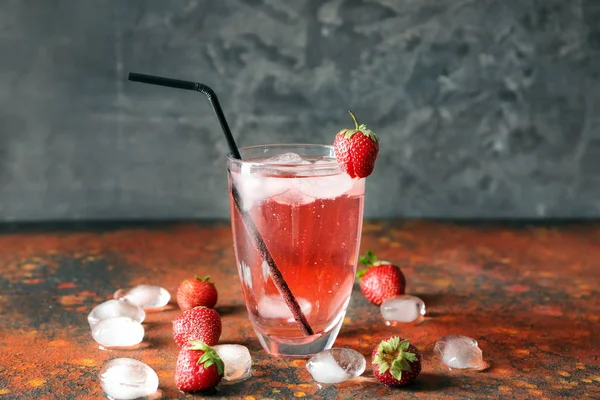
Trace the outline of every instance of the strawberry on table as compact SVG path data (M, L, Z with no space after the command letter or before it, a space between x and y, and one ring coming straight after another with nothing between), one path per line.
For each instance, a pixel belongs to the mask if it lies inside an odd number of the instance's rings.
M175 382L178 389L184 392L190 392L203 391L215 387L222 379L224 372L224 363L213 348L200 341L191 341L189 345L182 349L179 354L176 365L175 374Z
M214 308L218 299L218 294L213 282L210 282L210 275L203 278L196 276L194 278L184 280L179 286L177 292L177 300L178 304L183 311L187 310L197 306L204 306L210 308Z
M360 270L357 273L360 283L361 290L365 297L371 302L376 305L381 305L382 302L393 297L403 295L405 292L406 282L405 277L399 267L390 263L390 262L378 260L372 251L368 251L365 256L360 258L360 262L368 268Z
M173 321L173 337L176 343L180 346L184 346L191 340L198 340L210 346L217 344L221 334L222 328L221 320L219 314L213 309L201 306L187 310L181 315Z
M338 132L335 138L333 146L336 157L341 169L353 178L363 178L369 176L373 171L379 148L379 140L376 134L370 130L363 124L359 125L356 117L352 111L349 112L355 123L355 129L345 129Z
M377 380L386 385L395 387L407 385L414 381L421 371L422 358L419 350L406 339L401 338L397 336L393 336L383 341L373 350L372 357L372 364L373 372Z

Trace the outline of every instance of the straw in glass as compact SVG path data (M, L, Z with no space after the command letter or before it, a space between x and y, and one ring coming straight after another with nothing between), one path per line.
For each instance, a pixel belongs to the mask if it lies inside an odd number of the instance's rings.
M235 207L242 219L244 226L256 249L263 259L268 265L271 276L277 288L304 335L309 336L315 334L274 260L256 226L250 215L243 210L240 195L236 187L232 184L231 192ZM230 151L233 158L241 160L241 156L219 102L216 93L209 87L201 83L173 79L137 73L129 73L129 80L132 81L200 92L206 96L212 106L227 140Z

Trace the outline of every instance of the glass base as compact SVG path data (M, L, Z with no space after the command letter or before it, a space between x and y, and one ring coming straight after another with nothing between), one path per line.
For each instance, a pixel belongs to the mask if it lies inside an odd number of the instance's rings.
M338 323L330 330L330 332L308 343L299 343L295 344L291 343L287 340L284 342L275 337L268 337L255 330L258 339L262 346L270 355L282 357L303 358L308 358L321 351L328 349L332 347L337 337L342 325L344 319L343 314Z

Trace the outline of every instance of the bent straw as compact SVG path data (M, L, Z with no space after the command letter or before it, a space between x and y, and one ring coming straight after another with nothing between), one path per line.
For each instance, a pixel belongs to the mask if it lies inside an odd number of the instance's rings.
M309 336L314 334L314 332L274 260L249 213L243 211L240 195L236 187L232 184L231 192L237 212L241 215L244 226L256 249L268 266L275 285L283 298L304 335ZM174 88L188 90L197 91L205 95L211 104L227 140L232 157L241 161L241 156L223 112L215 92L209 87L201 83L173 79L137 73L129 73L129 80L131 81L157 85Z

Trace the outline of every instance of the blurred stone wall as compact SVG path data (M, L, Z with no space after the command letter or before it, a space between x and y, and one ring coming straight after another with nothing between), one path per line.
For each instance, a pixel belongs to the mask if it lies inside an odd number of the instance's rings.
M353 126L346 110L351 109L381 137L381 151L374 174L368 180L366 217L521 218L552 217L596 217L600 215L600 0L218 0L116 0L94 1L3 0L0 9L0 221L147 218L228 218L225 164L226 143L208 103L198 94L126 82L128 70L201 81L217 90L239 145L285 142L331 143L338 129Z

